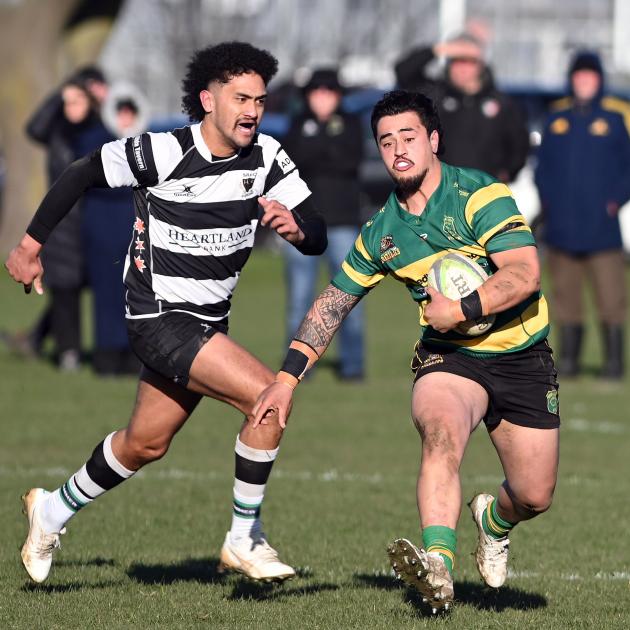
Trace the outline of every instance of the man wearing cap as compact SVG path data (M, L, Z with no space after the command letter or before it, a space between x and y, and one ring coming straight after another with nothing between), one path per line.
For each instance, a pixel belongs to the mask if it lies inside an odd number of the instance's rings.
M328 227L328 248L325 254L332 274L336 273L357 236L361 222L360 209L360 190L358 171L363 155L363 139L360 118L343 110L341 104L343 93L336 68L320 68L313 71L310 79L303 89L304 105L302 113L294 118L283 144L292 157L312 192L314 201L324 216ZM292 339L315 296L320 257L295 256L291 247L284 247L288 290L287 311L287 338ZM363 311L360 304L346 320L340 331L338 371L339 378L346 381L360 381L364 375Z
M438 43L431 47L422 47L414 49L396 63L395 70L399 88L426 93L436 103L444 131L445 150L443 160L452 165L481 169L505 183L514 180L526 161L529 148L528 132L523 115L517 106L505 95L496 89L490 69L484 61L482 43L472 35L463 33L450 40ZM430 76L430 67L437 58L446 59L445 76L436 78Z
M603 337L605 360L601 375L610 379L621 379L624 371L624 324L626 316L626 294L622 242L618 214L620 207L630 199L630 104L620 99L604 95L603 69L599 56L591 51L580 51L572 59L569 69L569 95L553 104L538 154L536 181L540 195L544 220L544 239L549 247L549 266L553 287L553 304L556 318L561 326L559 371L567 377L579 374L579 361L583 332L583 317L582 292L585 275L592 279Z

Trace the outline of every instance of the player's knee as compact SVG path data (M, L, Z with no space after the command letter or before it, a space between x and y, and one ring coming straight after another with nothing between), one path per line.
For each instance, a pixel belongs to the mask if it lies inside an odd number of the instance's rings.
M413 420L420 434L422 442L422 450L423 466L434 466L438 467L442 470L447 470L456 475L461 464L461 454L456 445L456 440L445 424L438 419L437 421L427 421L426 417L420 422Z
M169 446L169 442L163 439L146 442L132 439L126 440L126 458L136 463L138 468L150 463L158 460L164 456L168 450Z
M553 489L528 489L518 493L512 493L511 499L515 509L522 519L531 519L547 511L551 506L553 499Z
M450 450L453 445L453 442L450 436L444 419L439 412L433 413L429 411L413 416L413 422L420 435L422 441L423 451L428 453L437 452L444 452Z

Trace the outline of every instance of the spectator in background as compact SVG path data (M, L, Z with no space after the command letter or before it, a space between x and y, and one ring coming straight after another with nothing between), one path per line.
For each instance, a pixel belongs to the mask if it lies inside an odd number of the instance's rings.
M544 239L549 247L549 267L552 278L555 316L561 327L559 370L566 376L578 375L584 316L582 298L584 279L588 275L592 282L603 335L605 358L602 377L621 379L624 372L624 324L626 316L626 296L624 259L618 213L621 206L630 199L630 103L604 95L604 75L599 55L582 50L575 55L569 67L569 96L555 103L545 126L542 143L539 149L536 179L542 206L544 226Z
M94 345L91 363L98 374L105 375L137 372L139 365L130 348L126 331L124 289L122 281L123 265L131 236L134 216L132 198L128 190L91 190L61 222L43 249L42 256L46 269L44 280L50 294L50 306L20 346L22 351L30 349L36 353L48 331L53 336L60 369L75 370L80 366L80 292L86 281L93 293ZM107 92L104 75L94 67L81 69L38 109L27 125L28 136L48 148L48 172L51 185L73 161L114 139L101 120L99 98L106 98ZM15 349L21 335L6 336L6 342Z
M69 371L76 370L80 364L80 293L85 280L85 264L81 230L81 211L78 203L59 225L53 237L49 239L42 251L42 258L46 268L45 283L50 292L49 306L29 335L34 350L39 351L49 331L54 341L59 368ZM49 184L53 183L76 157L75 146L78 137L96 122L95 102L81 82L73 78L66 82L39 107L28 122L26 130L29 137L47 148L47 165Z
M341 103L343 92L336 68L321 68L315 70L303 90L304 112L293 119L284 145L312 192L314 202L325 218L328 228L328 248L325 254L332 274L340 269L346 253L357 237L361 221L360 202L359 167L363 156L363 140L361 123L358 117L343 111ZM314 298L321 258L303 256L292 247L284 247L288 293L287 338L292 338ZM361 380L364 375L363 309L360 304L346 319L340 331L338 376L343 380Z
M138 107L136 103L131 98L126 98L120 100L115 103L116 119L116 125L119 137L129 137L142 132L137 129Z
M85 66L77 71L74 78L86 88L96 103L99 110L107 100L109 93L109 84L103 72L96 66Z
M85 193L82 200L82 239L85 252L87 279L93 294L94 345L92 363L95 372L100 375L136 374L141 366L130 348L125 319L125 291L123 283L123 270L133 229L134 215L133 200L129 190L122 188L111 189L93 189ZM114 96L115 88L104 91L91 68L87 85L91 85L92 93L106 98L101 102L100 111L103 115L112 108L115 114L112 124L106 126L99 115L93 125L76 138L73 146L76 159L117 138L144 132L145 115L140 116L139 107L132 98L119 98Z
M150 106L143 93L133 84L126 82L116 82L109 88L107 97L103 104L101 113L104 124L113 134L119 138L131 137L142 133L147 130L149 123Z
M478 39L464 32L455 38L433 46L414 49L395 64L395 70L398 84L402 89L424 92L436 103L444 131L445 151L442 160L452 165L475 168L485 171L505 183L514 180L526 161L529 149L529 140L525 119L518 107L505 95L496 89L490 69L484 62L482 44ZM446 58L446 71L443 77L431 77L427 67L437 58Z
M3 340L10 349L24 356L40 356L46 339L51 335L55 348L55 353L60 369L68 371L76 370L80 365L81 352L80 313L80 293L85 281L85 262L82 238L82 224L81 211L78 203L62 221L42 252L42 258L46 268L45 283L49 290L49 303L35 325L26 332L2 333ZM33 114L27 123L26 132L30 139L46 147L49 187L76 157L76 147L78 136L98 122L98 111L108 95L108 84L102 71L94 66L87 66L80 69L57 90L51 94Z

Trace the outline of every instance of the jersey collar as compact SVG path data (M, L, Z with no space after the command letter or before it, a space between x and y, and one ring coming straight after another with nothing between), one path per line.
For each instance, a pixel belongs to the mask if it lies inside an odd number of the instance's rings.
M204 141L201 131L201 123L191 125L191 131L195 147L201 156L210 163L218 161L218 159L214 157ZM235 155L228 158L220 158L220 161L225 161L234 159L238 156L240 152L236 152Z
M441 165L441 175L440 184L431 196L424 210L421 215L415 215L410 213L402 207L394 190L390 195L387 201L386 205L393 209L404 222L411 224L418 224L423 222L425 217L437 206L441 204L444 197L449 186L449 183L452 178L451 167L442 162Z

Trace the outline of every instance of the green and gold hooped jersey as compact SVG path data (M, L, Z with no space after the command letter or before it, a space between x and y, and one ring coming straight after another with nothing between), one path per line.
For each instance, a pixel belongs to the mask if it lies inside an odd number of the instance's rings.
M519 304L497 315L495 323L487 334L476 337L465 336L453 331L443 334L427 325L423 315L429 269L436 260L450 252L465 254L483 267L490 276L496 269L489 256L494 253L535 244L532 233L518 210L509 188L481 171L442 164L441 182L420 216L412 215L401 207L393 192L384 207L365 224L332 284L349 295L364 296L388 274L405 285L420 308L421 341L426 346L447 347L478 356L518 351L545 339L549 329L547 304L541 292L537 292Z

